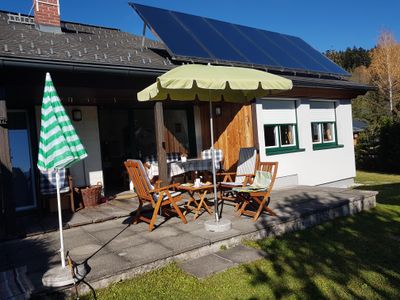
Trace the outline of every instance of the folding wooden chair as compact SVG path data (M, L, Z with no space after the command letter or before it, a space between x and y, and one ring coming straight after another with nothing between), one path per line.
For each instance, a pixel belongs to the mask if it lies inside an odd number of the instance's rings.
M257 167L258 166L259 158L256 148L253 147L243 148L240 149L238 162L236 172L228 172L218 173L219 176L224 176L223 181L219 183L219 200L227 200L234 201L237 199L236 194L232 189L236 187L243 187L252 183L252 179L254 178Z
M151 184L141 160L126 160L124 163L130 178L135 188L139 204L135 217L132 223L137 223L139 219L149 224L150 231L154 230L157 215L162 209L162 213L167 215L169 217L171 212L176 214L179 216L183 223L187 224L187 220L176 203L182 200L181 192L170 190L179 184L175 184L159 188L154 188ZM142 209L145 202L150 202L154 210L151 219L148 218L142 215ZM159 184L160 180L156 183Z
M254 217L253 218L253 222L257 220L262 212L264 210L273 216L277 215L268 207L270 202L270 194L273 188L274 183L276 178L278 166L278 162L260 162L252 185L244 187L233 188L233 190L237 192L237 197L241 204L239 205L238 212L239 217L242 214Z

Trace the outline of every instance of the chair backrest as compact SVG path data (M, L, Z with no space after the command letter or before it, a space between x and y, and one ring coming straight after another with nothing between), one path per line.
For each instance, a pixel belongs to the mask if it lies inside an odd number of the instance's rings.
M166 153L167 164L168 163L178 161L182 160L181 159L181 153L177 152L172 152L170 153ZM152 164L156 164L158 163L157 156L155 155L149 155L151 156L147 156L144 161L146 163Z
M238 162L235 179L235 183L242 184L246 178L246 176L242 176L240 175L245 175L254 174L256 170L258 162L258 156L257 149L254 147L251 147L247 148L242 148L240 149Z
M269 183L268 192L271 192L274 185L275 180L277 175L278 166L278 162L260 162L257 168L257 171L267 172L270 173L270 176L268 176L270 181ZM256 178L253 183L254 185L256 180Z
M40 191L41 195L52 195L57 193L56 180L56 171L54 170L52 171L40 171ZM60 193L65 193L70 191L70 188L67 174L66 169L59 169L60 179Z
M150 193L151 190L153 190L153 186L151 184L142 162L139 160L132 159L124 162L126 168L129 175L130 179L134 185L135 191L139 199L147 201L154 202L154 197Z
M215 155L215 159L216 167L219 169L223 169L222 165L223 157L223 151L220 149L214 149ZM206 149L201 152L201 158L204 159L212 159L211 149Z

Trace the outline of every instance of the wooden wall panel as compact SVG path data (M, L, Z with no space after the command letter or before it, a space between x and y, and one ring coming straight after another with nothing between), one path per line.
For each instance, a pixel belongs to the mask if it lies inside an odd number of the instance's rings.
M250 147L254 146L254 141L251 104L244 104L223 103L214 105L220 105L222 109L222 115L214 118L214 147L223 150L224 156L224 167L228 170L236 168L240 147ZM202 130L202 138L203 148L206 149L210 147L210 136L209 113L209 109L208 104L203 104L200 106Z
M184 153L188 153L190 149L186 149L179 140L175 137L173 133L166 128L165 127L165 132L166 150L167 153L176 152Z

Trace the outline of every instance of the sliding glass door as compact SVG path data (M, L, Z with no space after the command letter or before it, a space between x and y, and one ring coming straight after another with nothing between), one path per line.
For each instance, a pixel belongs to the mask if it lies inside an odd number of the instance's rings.
M8 126L10 150L12 166L12 176L11 193L15 203L16 210L19 211L35 208L37 203L36 200L34 174L34 168L33 164L29 125L28 120L28 116L26 111L8 111Z

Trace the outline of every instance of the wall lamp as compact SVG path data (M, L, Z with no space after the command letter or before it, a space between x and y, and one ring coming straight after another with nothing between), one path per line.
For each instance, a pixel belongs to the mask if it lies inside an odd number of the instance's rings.
M73 109L72 112L72 119L75 121L81 121L82 119L82 113L80 109Z
M215 115L217 116L221 116L222 114L222 107L220 105L216 105L218 106L215 106Z

